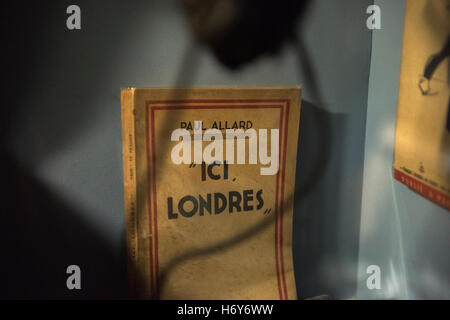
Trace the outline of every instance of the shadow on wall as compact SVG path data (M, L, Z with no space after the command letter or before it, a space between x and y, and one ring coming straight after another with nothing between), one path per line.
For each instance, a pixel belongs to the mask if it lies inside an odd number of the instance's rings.
M356 291L357 267L360 218L359 214L347 219L346 229L348 234L342 235L340 225L342 218L338 214L338 208L341 200L338 192L341 178L339 168L344 160L342 155L345 149L344 142L339 136L330 134L339 130L344 130L348 126L347 116L343 114L332 114L303 100L300 124L300 133L297 159L298 159L296 174L295 205L293 220L293 251L295 274L299 298L306 298L325 294L335 297L352 297ZM343 240L349 245L342 251L342 244Z
M124 255L120 259L100 232L84 221L63 201L54 195L25 169L7 156L1 155L1 166L7 169L2 180L2 203L0 235L0 247L2 258L0 272L4 275L0 289L0 298L5 299L61 299L126 298ZM66 286L66 268L73 264L79 265L82 273L82 290L69 291Z
M0 288L0 299L62 299L127 298L125 252L125 234L119 251L103 236L103 232L86 221L73 206L58 196L12 155L10 142L12 137L18 134L12 122L17 118L25 118L30 108L42 107L38 118L33 120L30 132L26 132L28 142L24 146L36 164L43 163L61 148L68 147L76 134L83 131L90 123L95 113L95 96L105 79L109 65L108 52L114 52L114 37L124 37L128 32L125 28L111 34L107 30L114 20L103 26L100 32L106 35L103 39L97 40L87 36L87 42L97 41L97 45L103 45L101 54L87 57L90 51L70 51L66 59L84 67L75 70L68 63L65 70L54 71L61 55L63 39L69 37L68 30L63 27L66 19L65 10L71 1L4 1L1 10L6 13L3 29L6 79L3 92L6 98L1 111L1 134L0 165L5 171L1 180L0 247L1 256L0 273L4 275ZM66 268L73 264L80 266L82 274L82 290L68 290L66 286ZM87 9L84 18L89 19L89 12L97 12L112 3L108 1L79 1L80 5ZM36 101L35 105L27 104L28 94L38 89L46 89L45 101ZM49 71L41 78L36 80L36 71L44 68ZM75 43L87 33L70 34ZM76 62L84 59L90 61L84 64ZM79 102L85 100L90 99L88 104ZM117 10L116 15L120 16L122 10ZM120 4L125 7L125 1Z

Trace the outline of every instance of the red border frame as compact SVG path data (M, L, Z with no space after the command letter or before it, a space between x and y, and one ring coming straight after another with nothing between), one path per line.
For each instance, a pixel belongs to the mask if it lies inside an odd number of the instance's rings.
M394 178L401 183L405 185L417 193L437 204L450 211L450 198L449 196L422 182L404 173L397 169L394 169Z
M275 209L275 260L279 294L281 300L288 299L284 268L283 245L283 213L278 217L278 209L279 179L281 171L281 212L283 212L285 176L288 127L289 106L290 100L284 99L224 99L220 100L216 99L196 100L147 100L145 109L146 123L146 137L148 180L149 187L151 179L153 186L153 194L154 226L152 226L151 211L151 197L150 186L148 189L148 204L149 226L150 234L149 238L150 254L150 292L151 298L159 299L158 258L157 216L156 177L155 127L154 122L154 116L155 110L205 109L248 109L253 108L257 109L276 108L280 108L280 131L283 131L283 111L285 114L285 122L283 148L283 159L279 153L279 160L280 168L277 173L276 180ZM149 106L152 104L176 104L178 103L282 103L286 104L286 112L284 112L284 105L224 105L166 106L157 106L151 107L151 139L153 154L152 163L150 160L150 153ZM152 227L154 227L155 257L155 262L156 284L154 293L153 276L153 231ZM278 219L280 219L280 227L278 228ZM281 134L279 140L281 146ZM151 171L153 179L150 178ZM280 234L278 238L278 229Z

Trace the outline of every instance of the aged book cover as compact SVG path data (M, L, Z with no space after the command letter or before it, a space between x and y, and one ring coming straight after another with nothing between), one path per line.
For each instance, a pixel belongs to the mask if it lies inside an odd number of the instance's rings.
M449 100L450 14L450 0L421 1L409 0L406 4L406 10L402 56L394 157L394 174L395 178L416 192L450 211L450 109Z
M149 89L128 88L121 91L123 138L123 154L129 279L132 297L140 299L296 299L292 252L292 220L301 92L301 88L245 88Z

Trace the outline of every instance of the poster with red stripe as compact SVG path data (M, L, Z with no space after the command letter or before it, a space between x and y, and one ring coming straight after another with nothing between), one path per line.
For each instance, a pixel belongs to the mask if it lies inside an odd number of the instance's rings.
M300 110L301 88L251 88L143 89L129 88L122 90L123 153L129 284L132 297L142 299L297 299L292 258L292 226L293 204Z
M420 1L410 0L406 4L406 10L403 43L395 143L394 162L394 177L414 191L450 211L450 102L449 97L450 61L450 1L446 0Z

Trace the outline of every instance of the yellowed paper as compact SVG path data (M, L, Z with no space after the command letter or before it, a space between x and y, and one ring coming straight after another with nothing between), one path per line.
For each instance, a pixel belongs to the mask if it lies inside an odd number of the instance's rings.
M398 107L394 162L394 174L397 180L439 205L450 210L450 145L449 66L449 45L450 23L449 9L450 1L446 0L408 0L406 10Z
M123 152L129 276L132 293L136 298L155 299L296 299L292 254L292 227L293 199L300 111L300 88L222 88L200 89L130 89L122 89ZM222 161L205 160L205 154L220 156L220 145L222 145ZM228 148L227 130L239 133ZM191 149L188 162L186 157L189 144ZM251 144L257 141L257 149L251 149ZM187 138L192 139L188 144L180 144ZM268 163L266 155L272 155L272 162ZM271 153L277 145L278 156ZM184 136L176 136L177 132L183 132ZM241 141L244 149L238 149ZM202 153L195 153L201 147ZM216 147L212 153L213 142Z

